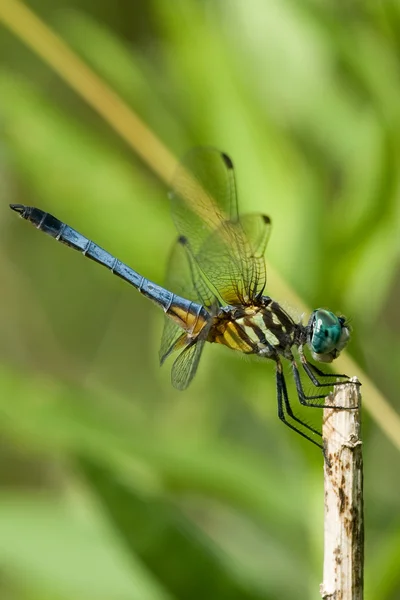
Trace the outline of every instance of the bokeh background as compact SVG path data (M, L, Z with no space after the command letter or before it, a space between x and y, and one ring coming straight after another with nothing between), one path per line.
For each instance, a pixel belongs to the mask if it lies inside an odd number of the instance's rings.
M176 235L170 216L165 184L99 116L1 21L11 16L10 0L0 9L0 486L0 596L6 600L68 599L141 600L203 599L236 600L318 598L322 574L323 514L323 463L319 451L284 427L277 418L273 364L244 359L223 348L207 346L193 385L183 394L170 386L169 365L159 369L158 350L163 314L133 290L98 266L34 230L7 208L10 202L39 206L60 217L154 281L162 282L169 249ZM147 1L29 0L29 5L129 106L177 157L196 144L211 144L228 152L236 163L241 209L263 211L274 220L268 251L268 260L310 307L327 306L350 317L354 332L349 351L398 411L400 377L400 79L400 8L397 2L313 0ZM371 600L400 599L400 475L398 451L364 410L366 551L366 597ZM322 415L309 408L306 418L320 425ZM290 300L277 296L289 308Z

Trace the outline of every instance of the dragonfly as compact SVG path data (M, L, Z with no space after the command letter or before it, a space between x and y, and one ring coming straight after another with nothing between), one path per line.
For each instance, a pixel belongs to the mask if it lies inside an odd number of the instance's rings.
M211 147L201 147L190 150L179 165L172 180L170 195L172 216L179 234L170 254L165 285L161 286L146 278L70 226L41 209L13 203L11 208L42 231L107 268L164 310L165 320L159 356L161 365L172 354L178 352L171 371L172 384L180 390L186 389L195 375L205 342L217 343L239 352L271 360L275 363L277 407L279 419L287 426L323 450L321 432L295 414L290 401L282 361L290 363L299 402L304 406L325 408L326 393L306 394L300 374L300 366L317 392L349 381L348 375L340 374L332 384L333 375L322 371L315 363L331 363L347 345L350 337L350 329L345 317L324 308L313 310L306 325L295 319L276 301L264 294L266 283L266 268L264 255L271 230L271 218L259 213L239 215L237 189L233 162L227 154Z

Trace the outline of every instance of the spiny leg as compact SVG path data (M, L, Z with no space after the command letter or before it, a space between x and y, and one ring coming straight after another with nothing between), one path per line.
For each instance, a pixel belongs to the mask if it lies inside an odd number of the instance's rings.
M307 373L308 373L306 366L309 370L310 369L315 372L318 376L323 377L329 377L333 378L333 377L349 379L349 376L345 375L346 374L328 373L324 372L320 370L317 366L312 363L309 363L305 357L304 358L304 362L302 358L302 362L303 366ZM335 383L339 384L342 382L337 382ZM311 378L313 374L311 374L310 377Z
M281 421L290 428L315 445L323 450L323 446L287 420L284 409L284 406L289 417L313 433L321 437L321 433L294 415L294 414L290 405L285 379L283 373L281 361L277 360L276 363L277 367L276 372L277 394L278 410L278 416Z
M318 380L314 374L313 371L319 376L333 379L334 378L344 378L348 380L349 378L346 374L336 374L326 373L320 370L317 366L312 363L309 363L303 352L300 350L299 352L302 365L307 375L312 382L316 387L329 387L339 385L347 382L339 382L323 383Z
M325 408L332 408L332 405L322 403L314 402L309 402L313 400L325 399L326 395L325 394L313 395L306 395L303 388L301 381L300 375L296 361L293 359L291 364L295 381L296 388L299 400L302 405L310 407ZM349 410L353 410L353 407L334 406L334 408L338 409ZM328 386L331 387L335 384L320 384L319 388Z

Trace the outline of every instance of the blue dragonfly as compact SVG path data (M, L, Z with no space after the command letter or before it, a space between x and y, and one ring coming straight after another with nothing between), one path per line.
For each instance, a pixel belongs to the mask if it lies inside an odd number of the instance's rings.
M150 281L89 239L52 215L37 208L11 203L11 208L42 231L109 269L163 309L165 316L160 352L161 365L171 354L179 352L172 366L172 383L177 389L185 390L195 375L205 342L217 343L246 354L252 354L274 361L276 368L276 390L279 418L290 428L322 449L319 431L295 415L290 402L281 360L289 361L294 377L298 399L302 405L324 408L325 393L306 395L300 375L299 363L317 390L338 385L349 380L346 375L334 375L341 380L332 382L332 374L323 372L315 363L331 363L348 344L350 330L345 317L323 308L313 310L307 324L294 320L280 304L264 293L266 284L266 269L264 255L271 229L271 218L262 214L247 214L239 216L235 176L232 160L228 155L213 148L203 147L191 150L179 165L172 182L170 197L173 218L179 234L171 253L164 287ZM305 348L309 349L313 361L306 357Z

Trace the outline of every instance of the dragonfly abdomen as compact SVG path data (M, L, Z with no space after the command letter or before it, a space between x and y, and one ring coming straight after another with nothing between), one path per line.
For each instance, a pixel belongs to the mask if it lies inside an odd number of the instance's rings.
M166 314L180 326L184 330L190 334L194 339L198 335L206 324L210 321L211 317L210 313L201 305L179 296L174 295L170 307L166 310Z
M92 241L52 215L43 211L40 209L17 204L14 204L10 207L21 215L21 217L29 221L40 230L54 238L58 241L74 249L79 251L88 258L108 268L111 272L132 285L141 293L163 308L166 313L173 303L175 297L173 293L147 279Z

